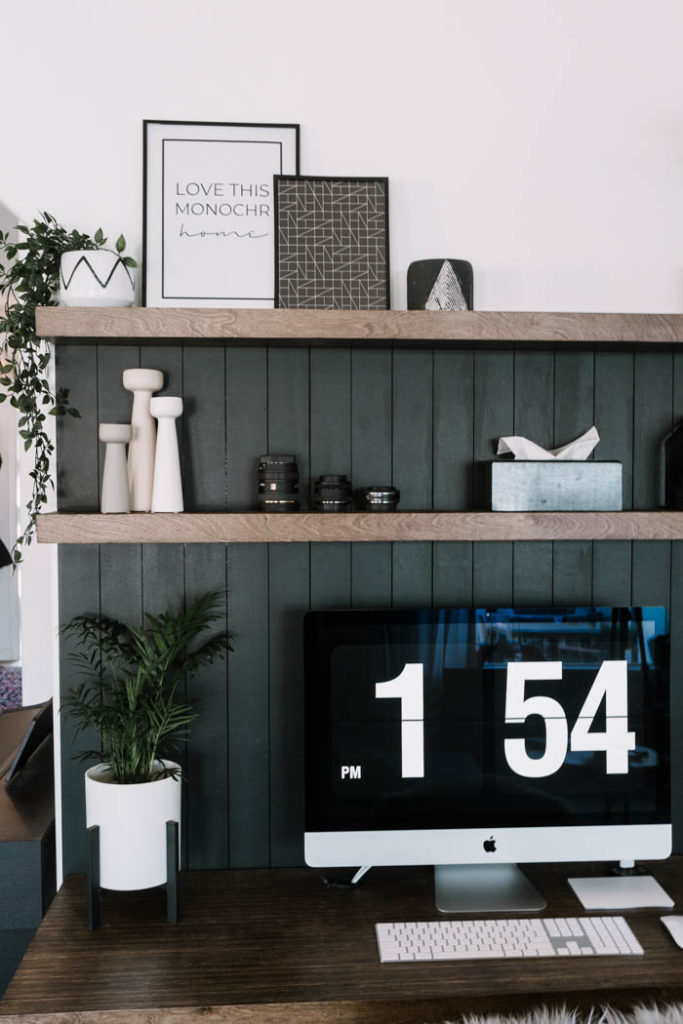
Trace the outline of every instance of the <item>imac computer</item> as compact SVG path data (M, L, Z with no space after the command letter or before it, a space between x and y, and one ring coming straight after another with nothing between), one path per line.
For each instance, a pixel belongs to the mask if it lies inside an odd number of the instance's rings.
M672 852L669 777L669 639L667 610L661 607L573 607L569 608L457 608L317 611L308 613L304 622L306 785L305 861L314 868L434 864L437 908L444 911L535 910L545 905L516 864L557 861L628 861L665 858Z

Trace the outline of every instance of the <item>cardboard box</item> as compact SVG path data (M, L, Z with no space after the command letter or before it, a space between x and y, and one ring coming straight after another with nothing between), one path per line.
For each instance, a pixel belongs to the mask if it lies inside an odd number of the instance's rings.
M494 511L619 511L623 509L622 479L622 466L621 462L552 460L546 461L498 460L481 464L483 471L483 505Z

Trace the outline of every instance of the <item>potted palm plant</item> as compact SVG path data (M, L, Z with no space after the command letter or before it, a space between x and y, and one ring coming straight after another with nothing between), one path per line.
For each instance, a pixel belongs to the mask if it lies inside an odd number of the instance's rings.
M76 722L76 737L86 730L97 737L97 745L75 755L81 760L98 760L85 774L87 826L100 826L100 885L105 888L119 890L143 889L166 883L166 821L180 821L181 767L174 758L177 741L184 739L197 710L178 698L178 685L232 649L228 631L216 632L196 643L219 620L222 598L214 591L198 599L183 612L145 615L145 626L139 629L104 616L78 615L62 628L62 635L75 642L71 660L86 675L84 680L73 688L62 701L63 713Z

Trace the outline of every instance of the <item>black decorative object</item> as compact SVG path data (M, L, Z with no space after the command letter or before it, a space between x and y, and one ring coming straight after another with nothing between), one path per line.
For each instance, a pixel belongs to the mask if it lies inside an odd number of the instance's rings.
M683 509L683 421L680 421L674 428L660 443L659 480L659 507L674 509Z
M280 175L275 178L276 245L275 250L276 306L286 308L364 310L389 309L388 184L388 178L341 178Z
M263 124L165 121L143 121L144 152L143 279L143 304L149 306L272 307L274 303L272 275L275 226L272 177L276 174L296 174L299 169L299 126L295 124Z
M468 261L448 259L431 259L412 262L408 267L407 290L407 309L436 310L473 310L473 273L472 266Z
M298 489L299 475L295 456L286 454L266 454L260 456L258 474L258 489L257 506L260 511L267 512L285 512L298 511L300 507Z
M370 487L360 490L357 495L359 507L365 511L376 512L381 512L394 511L398 504L400 497L400 491L392 486L378 486L376 487Z
M347 512L352 510L353 500L351 483L345 475L330 475L319 476L314 483L314 491L313 504L316 511L329 512Z

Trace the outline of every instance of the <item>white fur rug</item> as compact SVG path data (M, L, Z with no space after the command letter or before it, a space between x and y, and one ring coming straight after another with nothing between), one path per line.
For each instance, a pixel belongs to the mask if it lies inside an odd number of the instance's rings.
M549 1009L541 1008L531 1013L514 1016L491 1015L487 1016L465 1016L459 1024L683 1024L683 1004L671 1004L660 1006L637 1006L625 1013L609 1007L593 1010L588 1013L563 1008L559 1009Z

